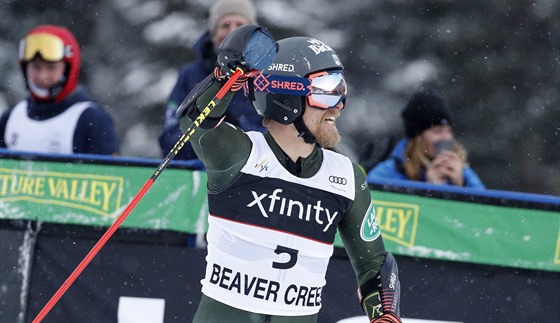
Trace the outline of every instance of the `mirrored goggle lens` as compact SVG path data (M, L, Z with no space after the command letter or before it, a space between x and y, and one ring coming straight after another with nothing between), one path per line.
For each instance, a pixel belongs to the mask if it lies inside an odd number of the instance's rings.
M313 74L308 78L293 77L280 75L260 74L256 75L253 80L253 86L255 91L265 92L277 94L284 94L298 96L306 96L310 106L327 109L336 107L338 103L345 100L347 91L344 76L341 72L322 72Z
M309 78L311 82L311 90L308 96L308 102L310 106L327 109L336 107L341 101L345 100L347 93L347 89L344 75L340 72L322 72L310 75Z
M43 59L49 61L58 61L64 58L64 44L62 40L56 36L49 34L40 33L38 34L32 34L27 36L23 41L22 47L23 53L23 57L26 62L32 59L39 53Z

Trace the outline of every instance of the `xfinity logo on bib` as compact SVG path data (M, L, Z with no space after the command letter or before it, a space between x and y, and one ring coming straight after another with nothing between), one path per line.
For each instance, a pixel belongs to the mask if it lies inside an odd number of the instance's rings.
M332 224L338 214L337 211L331 214L330 210L321 206L321 200L318 200L316 204L309 204L305 205L301 202L278 196L284 190L280 189L275 189L272 194L259 194L253 190L252 193L254 199L251 203L247 204L247 207L258 207L262 216L268 218L270 213L291 217L293 216L309 222L314 221L319 225L324 226L323 232L326 232Z

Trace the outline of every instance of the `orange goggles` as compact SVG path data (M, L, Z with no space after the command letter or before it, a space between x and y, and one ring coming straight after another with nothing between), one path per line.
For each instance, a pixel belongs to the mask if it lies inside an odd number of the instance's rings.
M347 88L343 72L337 71L333 71L331 72L320 72L309 75L308 79L311 81L311 87L310 94L307 95L308 102L310 106L320 108L327 109L336 107L341 101L345 101L347 94Z
M33 59L38 53L45 61L60 61L65 57L64 42L58 37L52 34L40 33L27 35L22 41L20 45L20 51L22 51L22 56L24 61L28 61Z

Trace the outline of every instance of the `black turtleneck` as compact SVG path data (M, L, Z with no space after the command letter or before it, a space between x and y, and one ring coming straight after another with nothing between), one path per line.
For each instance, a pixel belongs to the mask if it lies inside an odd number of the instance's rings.
M280 147L269 132L265 132L265 137L269 145L275 154L276 157L283 166L291 173L296 176L303 178L309 178L316 174L322 163L323 154L321 149L316 144L312 153L308 156L304 158L300 157L294 162Z

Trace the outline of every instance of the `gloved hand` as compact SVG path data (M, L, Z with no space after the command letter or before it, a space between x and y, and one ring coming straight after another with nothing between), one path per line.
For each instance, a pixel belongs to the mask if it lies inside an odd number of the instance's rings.
M240 68L244 75L239 76L226 91L237 91L242 87L245 81L255 73L268 67L274 60L278 49L278 45L268 32L257 26L251 25L245 25L234 30L223 41L218 51L218 66L212 75L210 75L197 85L187 96L177 110L176 115L181 117L187 114L192 121L198 120L202 110L199 111L195 104L196 100L208 90L214 83L214 78L223 85L227 82L224 81L229 78ZM212 128L218 125L223 118L227 105L222 109L217 109L213 111L201 120L207 120L203 127ZM221 94L220 100L225 94Z
M274 60L278 47L277 43L267 31L260 27L253 25L244 25L231 32L223 41L218 50L217 61L222 74L229 78L239 67L245 73L251 71L260 71L268 67Z
M235 92L242 88L244 84L249 78L249 77L244 74L238 77L238 78L233 84L230 89L230 91ZM228 76L224 75L222 71L219 67L215 67L213 74L214 78L220 82L222 82L222 84L226 82L228 78Z
M399 317L395 314L390 312L386 312L388 313L385 313L381 316L377 318L373 318L370 322L371 323L402 323L402 322Z
M358 296L362 307L371 320L370 323L401 323L398 313L400 308L400 282L398 274L398 268L395 257L387 251L384 262L379 271L376 277L370 279L362 283L358 289Z

